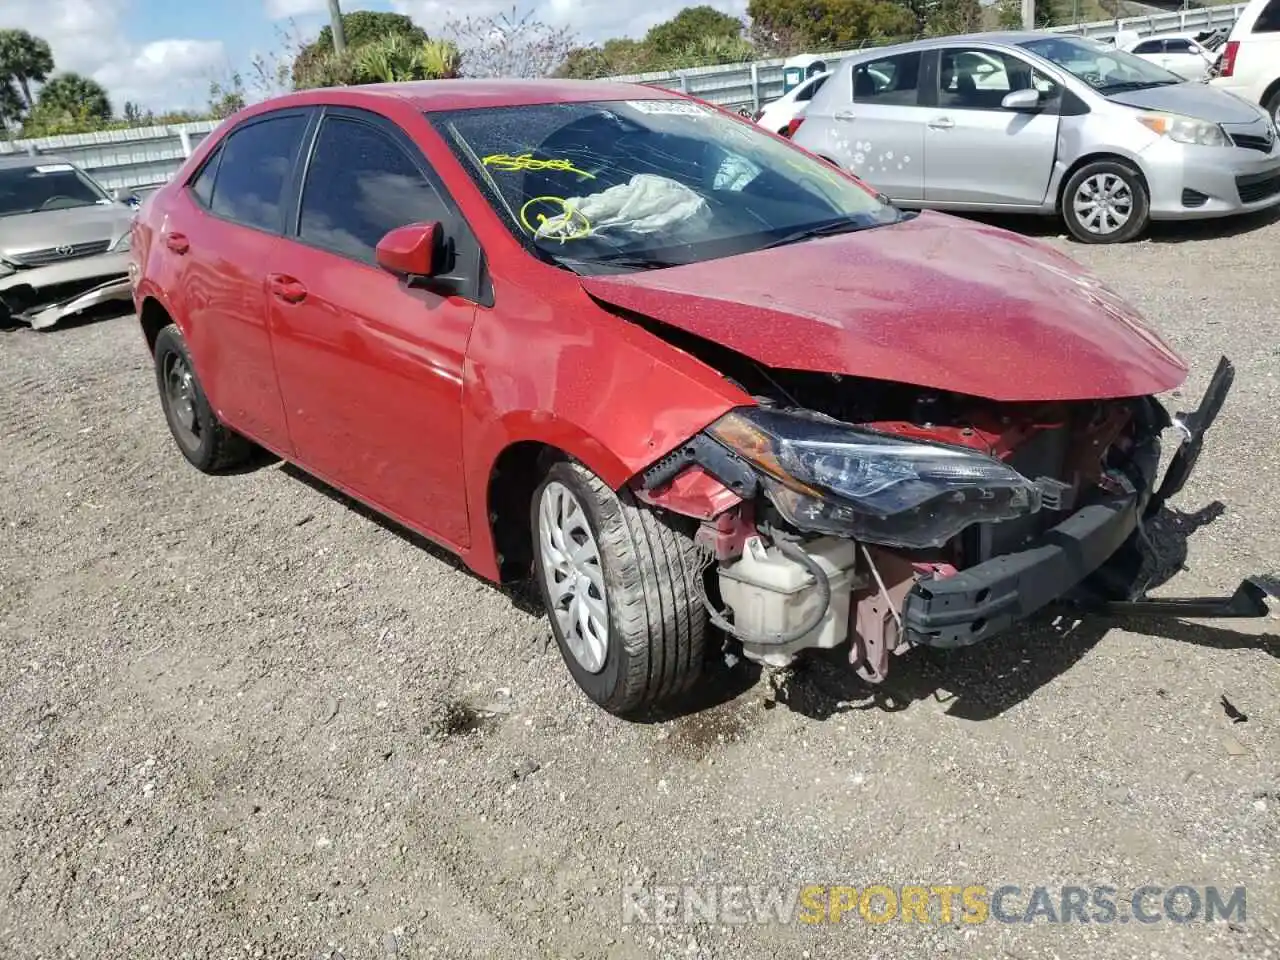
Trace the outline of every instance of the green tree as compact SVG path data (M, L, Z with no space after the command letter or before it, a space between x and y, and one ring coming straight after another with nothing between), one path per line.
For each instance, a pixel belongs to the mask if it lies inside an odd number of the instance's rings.
M17 29L0 30L0 83L11 84L20 92L27 110L33 109L36 102L32 93L33 84L42 83L54 69L54 62L49 43L25 30Z
M112 108L105 88L96 81L78 74L71 72L54 75L40 88L33 113L38 112L46 116L54 116L64 114L75 117L110 119L112 115Z
M827 51L854 47L866 41L910 36L919 32L918 18L907 6L888 0L750 0L747 11L752 21L754 36L768 45L793 50Z
M983 10L980 0L937 0L928 11L923 31L932 36L941 36L962 34L981 31L983 22Z
M428 34L406 15L376 11L359 11L341 16L346 45L346 56L353 56L359 48L369 43L393 36L418 44L426 43L429 39ZM335 60L332 28L326 24L315 40L302 46L293 62L292 77L295 87L301 88L338 85L334 83L317 81L342 76L351 66L352 61Z
M645 42L629 38L608 39L602 46L578 47L570 50L565 59L555 71L553 76L583 79L594 79L603 77L635 74L660 69L654 62L652 51Z
M644 43L658 57L678 54L691 47L702 44L705 39L714 38L739 39L744 26L738 19L706 5L684 8L668 21L654 26L645 34Z

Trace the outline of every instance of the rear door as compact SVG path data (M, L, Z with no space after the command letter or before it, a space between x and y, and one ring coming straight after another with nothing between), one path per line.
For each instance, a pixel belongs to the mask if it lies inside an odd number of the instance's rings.
M273 112L254 117L232 131L192 177L161 230L162 255L173 260L176 294L193 358L204 390L221 418L269 448L289 456L292 450L274 366L267 318L266 285L267 266L283 246L284 209L312 111L306 108Z
M326 108L307 162L305 179L290 230L294 237L271 262L271 319L278 371L299 463L399 520L457 547L468 546L467 506L462 478L461 407L465 349L484 284L480 249L472 232L418 147L396 124L378 114L356 109ZM375 265L375 246L388 231L407 224L441 222L454 253L454 293L410 286Z
M908 52L855 64L852 70L850 88L832 91L839 97L825 100L834 106L831 122L830 146L835 160L894 200L918 201L924 198L924 150L926 110L919 102L923 56L920 52Z
M1001 51L957 46L941 49L934 77L936 106L927 111L924 154L925 198L929 202L989 205L1034 206L1044 202L1056 153L1062 88L1018 56ZM1041 108L1033 113L1009 111L1001 103L1012 90L1034 89L1040 94Z

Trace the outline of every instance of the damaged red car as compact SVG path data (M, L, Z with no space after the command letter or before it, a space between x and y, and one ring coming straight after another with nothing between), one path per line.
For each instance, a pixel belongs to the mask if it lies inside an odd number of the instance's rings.
M1141 523L1184 483L1233 376L1224 360L1200 409L1174 421L1154 396L1182 384L1187 367L1129 306L1065 256L1036 241L937 213L902 213L858 180L729 113L663 90L602 82L448 81L302 92L253 106L226 121L142 210L132 237L134 296L169 426L183 455L201 471L223 471L263 447L460 556L477 574L498 582L534 577L572 678L600 706L624 716L686 694L726 642L762 664L780 665L811 649L840 650L867 681L883 680L893 656L916 646L954 647L983 641L1049 604L1079 594L1140 606ZM1160 610L1188 615L1255 615L1266 608L1261 587L1247 581L1233 598L1162 602ZM1158 478L1161 435L1174 426L1179 449Z

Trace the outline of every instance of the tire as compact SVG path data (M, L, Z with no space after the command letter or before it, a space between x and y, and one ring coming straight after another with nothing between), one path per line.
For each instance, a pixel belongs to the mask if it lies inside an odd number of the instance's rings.
M704 663L707 619L700 579L705 566L690 535L673 528L662 516L635 501L628 490L616 494L588 469L572 461L554 462L534 494L531 506L535 574L556 642L575 682L596 704L622 718L678 701L701 676ZM588 643L572 622L568 635L557 610L572 620L575 600L555 586L577 577L579 589L605 616L587 618ZM556 563L557 541L566 542L566 528L575 544L582 548L589 533L598 557L593 565L586 549L584 561Z
M252 444L220 422L208 402L196 376L185 341L177 327L172 324L163 328L157 336L154 349L155 369L162 407L172 435L184 457L195 467L205 473L216 473L247 462L252 453Z
M1101 160L1085 164L1069 178L1062 195L1062 216L1071 235L1079 242L1094 244L1121 243L1133 240L1148 227L1150 220L1150 204L1147 189L1140 175L1132 166L1119 161ZM1095 197L1105 203L1097 218L1090 218L1088 201ZM1109 231L1099 228L1108 224L1113 225ZM1116 225L1122 214L1124 220Z
M1280 128L1280 88L1278 88L1267 100L1263 106L1273 119L1275 124Z

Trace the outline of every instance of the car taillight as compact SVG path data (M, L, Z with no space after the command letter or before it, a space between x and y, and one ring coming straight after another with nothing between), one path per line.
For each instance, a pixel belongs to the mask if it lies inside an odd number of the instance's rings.
M793 137L796 132L804 121L804 117L796 117L791 120L783 132L783 136L790 138Z
M1240 45L1239 41L1232 40L1227 43L1221 59L1220 69L1218 75L1220 77L1233 77L1235 63Z

